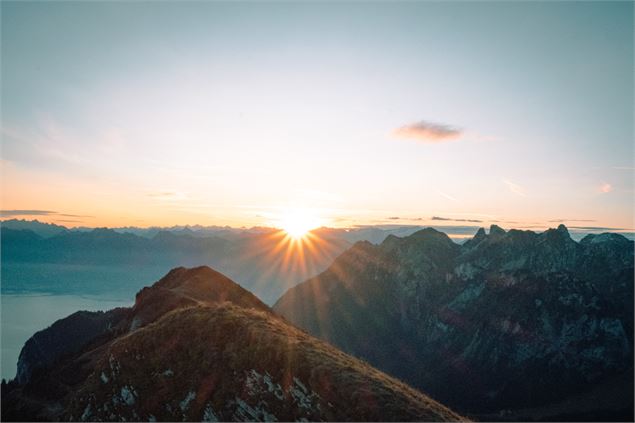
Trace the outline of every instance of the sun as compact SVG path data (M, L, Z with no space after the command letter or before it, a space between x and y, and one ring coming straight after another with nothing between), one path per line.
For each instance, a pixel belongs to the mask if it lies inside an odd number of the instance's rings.
M279 220L279 225L286 233L290 237L297 240L306 236L308 232L320 226L320 219L313 213L309 210L303 209L286 210Z

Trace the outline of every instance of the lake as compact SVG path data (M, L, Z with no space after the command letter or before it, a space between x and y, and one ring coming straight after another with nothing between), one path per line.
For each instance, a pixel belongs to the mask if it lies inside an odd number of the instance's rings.
M128 299L110 298L102 296L57 295L35 294L3 294L1 296L1 322L0 326L1 332L1 377L8 380L16 376L18 356L24 344L34 333L51 325L54 321L67 316L79 310L95 311L100 310L108 310L116 307L131 306L134 302L134 296L128 297Z

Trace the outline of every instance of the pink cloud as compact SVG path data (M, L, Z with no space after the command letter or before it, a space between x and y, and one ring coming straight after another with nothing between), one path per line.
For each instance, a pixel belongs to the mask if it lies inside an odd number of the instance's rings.
M399 138L411 139L427 143L439 143L459 138L463 134L463 130L460 128L448 125L422 121L418 122L403 126L393 131L393 135Z
M600 187L600 192L604 193L608 193L612 191L613 189L612 185L609 183L604 182Z

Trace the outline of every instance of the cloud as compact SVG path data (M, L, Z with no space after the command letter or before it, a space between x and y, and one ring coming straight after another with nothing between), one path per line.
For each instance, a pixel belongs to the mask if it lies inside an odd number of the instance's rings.
M459 219L449 218L437 216L432 216L431 220L440 221L464 222L478 223L482 223L483 221L482 220L472 219Z
M93 218L96 216L86 215L78 215L72 214L56 213L58 216L76 218Z
M376 222L381 223L386 221L384 220L394 220L392 221L400 220L408 222L419 221L427 220L420 217L406 217L394 216L390 216L384 219L376 220Z
M453 220L453 219L441 217L436 216L432 216L431 220L445 221L449 221Z
M166 191L162 192L156 192L148 193L147 195L152 198L156 199L160 201L178 201L186 199L188 197L184 193L173 191Z
M608 193L612 191L613 189L612 185L609 183L603 183L599 188L600 192L603 193Z
M0 210L0 216L3 217L27 216L43 216L54 215L59 214L55 211L43 210Z
M523 187L509 180L505 179L503 179L503 181L507 186L510 191L515 194L521 196L526 196L525 191Z
M583 230L596 231L618 231L629 230L625 228L605 227L585 226L570 226L569 229Z
M459 138L463 133L463 129L454 126L443 124L430 122L422 120L418 122L403 126L394 130L393 135L398 138L411 139L426 143L438 143L448 141Z
M56 211L44 210L0 210L0 217L6 217L29 216L55 216L77 218L94 218L94 216L82 215L70 214L60 213Z
M555 220L550 220L547 222L552 223L573 222L594 222L597 220L591 219L553 219Z
M451 201L456 202L458 203L459 201L458 199L448 194L437 189L438 190L436 190L438 194Z

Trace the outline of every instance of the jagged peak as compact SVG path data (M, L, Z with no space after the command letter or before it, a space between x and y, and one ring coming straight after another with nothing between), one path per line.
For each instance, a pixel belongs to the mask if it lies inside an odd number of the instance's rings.
M560 224L557 228L556 230L561 233L569 235L568 229L567 228L564 224Z
M470 249L475 247L481 243L483 241L487 239L487 235L484 228L480 227L472 238L467 240L464 244L463 242L463 247Z
M568 230L564 224L560 224L556 229L552 228L550 228L542 234L545 236L550 237L554 237L560 239L569 240L573 241L572 240L568 231Z
M487 236L484 228L482 227L480 227L477 231L473 238L474 241L479 241L483 239Z
M489 234L490 236L495 235L502 235L506 234L506 231L502 228L499 226L495 224L492 224L490 227Z

